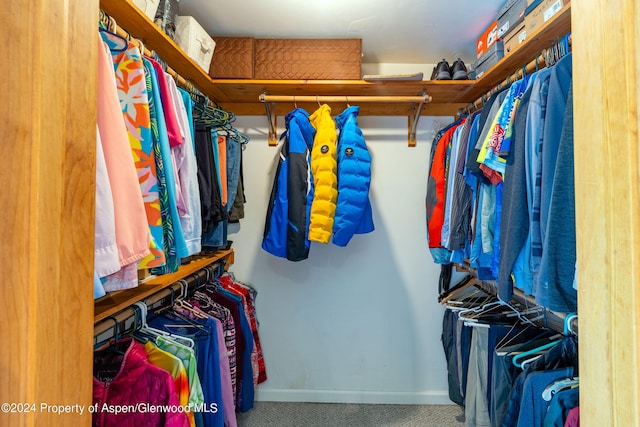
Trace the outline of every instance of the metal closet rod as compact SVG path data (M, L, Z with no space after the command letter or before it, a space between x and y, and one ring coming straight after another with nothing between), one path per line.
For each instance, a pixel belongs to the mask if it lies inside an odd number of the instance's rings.
M337 96L328 96L324 95L314 96L271 95L261 94L259 98L261 102L265 103L272 102L290 102L294 103L299 102L331 102L364 103L370 102L387 103L429 103L432 99L430 95L409 96L349 96L345 95Z
M295 104L298 102L305 103L310 103L317 102L319 106L321 102L328 103L354 103L358 104L365 103L409 103L409 115L408 146L412 147L416 146L416 128L424 104L432 100L431 96L425 94L414 96L381 96L377 95L365 96L355 96L343 95L337 96L317 95L313 96L281 95L269 95L264 93L259 95L259 100L264 103L267 117L269 124L269 133L268 140L270 146L276 146L278 142L276 128L276 116L274 103L281 102L287 102Z

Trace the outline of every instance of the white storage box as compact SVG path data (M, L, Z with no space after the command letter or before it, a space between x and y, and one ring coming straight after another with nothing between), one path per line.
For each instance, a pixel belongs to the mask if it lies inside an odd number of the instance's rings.
M193 60L208 74L215 47L215 42L193 17L189 16L178 16L176 19L176 30L175 41L185 52Z
M153 22L160 0L133 0L134 4L140 8Z

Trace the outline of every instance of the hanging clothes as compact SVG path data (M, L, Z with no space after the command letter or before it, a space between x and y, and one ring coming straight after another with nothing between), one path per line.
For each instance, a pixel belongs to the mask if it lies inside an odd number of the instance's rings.
M371 177L371 156L368 150L362 131L358 126L357 117L359 110L359 106L350 106L336 117L336 123L340 132L338 140L337 157L338 194L334 219L332 243L338 246L346 246L355 234L364 234L372 232L374 228L369 192Z
M156 343L159 348L175 356L180 359L186 371L189 388L189 396L188 405L194 410L201 407L205 403L199 376L197 372L197 360L194 350L186 346L159 335L156 339Z
M230 206L229 217L229 223L238 223L244 216L244 205L246 202L246 196L244 192L243 181L243 164L242 157L243 159L242 149L238 149L239 153L239 169L237 175L237 184L236 195L232 206Z
M454 196L450 198L451 206L451 219L449 243L448 249L452 252L451 261L461 263L470 256L468 249L470 244L471 234L471 223L473 215L473 205L475 189L467 184L465 175L466 167L466 160L468 155L469 145L469 141L475 141L479 130L479 118L480 112L476 111L469 116L466 120L460 137L461 143L456 164L456 169L454 175L452 192Z
M184 135L184 143L171 147L172 156L175 162L180 189L180 193L184 202L183 209L179 211L181 225L187 249L187 256L193 255L201 251L201 237L202 231L200 198L197 177L197 164L192 137L191 128L187 113L187 109L172 77L165 75L171 101L177 114L177 119L180 130Z
M252 408L254 404L254 390L253 372L251 356L254 348L254 338L242 304L242 299L236 295L223 289L215 288L215 290L209 289L208 295L216 302L230 310L236 326L236 338L237 340L236 355L238 363L237 368L236 406L239 411L245 412Z
M313 199L312 184L309 171L309 153L313 146L313 140L316 131L309 121L309 115L305 110L298 108L287 114L285 121L286 130L283 134L284 141L280 153L274 181L268 206L262 243L262 248L273 255L293 261L308 259L310 243L307 237L310 207Z
M189 427L189 422L185 413L178 410L173 410L153 412L119 412L102 409L106 405L115 405L119 406L145 404L157 406L162 405L177 407L179 403L175 389L174 381L169 373L150 364L143 346L131 338L124 338L106 349L94 353L93 404L98 406L99 410L93 413L93 425L97 427L116 425L130 427L146 425L173 427Z
M529 260L531 256L531 248L529 232L529 212L528 191L522 191L527 189L526 164L526 147L525 143L526 121L529 105L534 85L540 74L536 73L530 78L528 87L521 98L519 107L513 120L512 129L512 145L506 158L503 195L503 214L501 218L501 226L500 245L502 249L499 268L498 283L498 295L503 299L508 301L512 299L514 283L521 288L527 283L532 283L533 277Z
M177 255L180 259L187 257L189 252L180 220L180 214L178 208L180 202L184 208L184 202L180 190L179 177L172 152L171 145L179 145L182 141L179 134L173 136L173 143L170 135L167 131L161 133L161 151L165 166L165 171L169 193L170 207L172 212ZM166 74L160 63L151 59L150 61L155 72L152 76L152 80L154 91L154 96L158 96L156 103L159 123L163 123L162 129L167 129L166 117L173 117L175 114L170 98L170 92L166 80ZM168 113L164 110L169 109Z
M572 74L571 53L554 65L549 84L550 97L547 112L549 117L545 122L545 136L542 155L544 164L542 179L541 208L540 212L543 248L536 292L536 299L540 304L559 312L572 312L577 310L577 293L574 287L576 264L576 223L574 188Z
M427 241L429 249L435 263L442 264L449 264L451 255L448 249L444 248L441 243L442 233L442 227L444 219L444 207L446 164L446 158L449 141L455 129L461 122L457 121L438 132L432 143L429 161L427 188L425 202L427 229Z
M255 345L252 354L252 362L254 374L254 384L257 385L267 380L266 368L258 331L258 322L255 307L255 300L258 292L253 288L236 280L230 273L225 273L218 278L217 282L226 289L234 293L242 298L243 306L246 318L249 322L254 340Z
M576 339L573 335L563 336L544 328L534 326L526 316L533 316L541 311L524 305L509 305L472 286L459 288L460 296L454 301L447 299L447 309L443 318L442 338L447 364L450 396L453 401L465 407L465 423L469 426L537 426L542 427L551 399L545 396L556 381L566 389L567 379L577 375L578 356ZM565 418L572 406L562 413Z
M213 146L212 130L209 126L197 125L195 134L196 158L198 166L198 181L200 193L202 225L203 238L206 238L206 233L211 233L216 225L225 219L226 214L221 202L221 193L215 165Z
M107 280L105 287L106 291L137 287L137 262L150 253L150 233L137 175L118 98L113 64L109 49L99 37L98 60L98 125L113 198L116 236L120 266L126 270L122 273L125 279L117 282Z
M535 295L537 303L555 311L570 312L577 309L575 265L575 209L573 202L566 206L566 200L573 200L573 150L572 107L567 101L571 85L571 55L567 55L551 67L512 83L508 88L493 95L470 125L455 122L438 133L432 148L427 189L427 215L428 241L434 262L444 264L452 262L463 263L467 259L480 280L497 280L499 296L506 301L512 300L514 285L528 295ZM471 227L458 228L452 243L451 224L466 224L467 220ZM466 162L460 162L465 144L467 148ZM459 178L461 164L464 183ZM456 208L460 200L464 209ZM549 107L549 98L554 105ZM459 219L462 211L464 220Z
M227 201L226 208L229 215L229 222L231 222L230 214L233 207L236 202L236 198L238 194L238 186L241 173L241 157L242 147L240 142L233 138L227 136L226 141L227 154L226 152L227 172Z
M162 143L167 144L164 120L162 113L162 103L157 86L154 81L158 80L153 65L149 59L143 57L143 62L145 69L145 83L149 94L148 98L152 137L158 184L158 189L164 240L164 251L166 262L164 266L153 270L154 274L171 273L177 271L180 261L177 252L174 224L175 216L169 186L171 182L172 171L167 172L163 155Z
M224 336L224 342L229 362L230 379L231 383L234 405L237 405L237 373L238 365L236 351L236 326L230 310L214 301L205 293L199 290L194 293L193 298L188 302L209 315L218 319L222 324Z
M337 136L335 123L331 116L331 108L325 104L317 109L309 118L316 131L311 152L311 170L314 186L314 196L310 211L309 240L327 244L330 240L334 223L334 218L338 194L337 187L337 177L336 142Z
M221 200L223 207L227 207L226 206L228 202L227 179L227 160L226 156L227 150L227 140L226 136L218 135L217 141L218 147L218 152L219 164L218 171L220 179Z
M170 373L174 381L179 403L184 407L189 406L189 397L190 389L186 370L181 360L177 357L161 349L153 343L149 341L144 344L144 348L150 363ZM192 411L186 413L190 426L195 427L195 419Z
M567 337L554 347L545 353L538 359L532 362L526 368L515 380L511 391L507 408L501 427L520 426L525 424L520 424L520 413L524 410L522 422L529 420L531 408L526 404L523 405L522 398L525 387L525 383L529 375L535 372L546 371L564 368L569 368L568 370L559 372L556 378L563 378L567 376L574 376L578 375L578 349L577 342L574 337ZM536 396L538 403L542 404L542 396ZM551 380L544 385L549 384ZM546 412L545 408L542 413Z
M228 217L228 212L226 204L227 192L227 163L226 158L227 148L226 137L219 134L217 130L212 129L211 132L213 159L214 159L213 171L215 172L214 180L220 193L216 197L216 201L221 218L212 228L211 231L204 233L202 237L202 246L209 250L215 250L227 247Z
M94 262L94 269L99 278L117 272L120 268L117 245L114 202L103 148L99 130L96 126L96 176L95 227Z
M222 379L220 367L218 342L216 325L213 319L203 318L190 318L186 320L180 315L173 311L166 311L160 316L148 320L149 326L171 333L181 335L193 339L196 344L196 354L197 370L200 380L206 409L201 413L205 426L223 427L225 414L224 407L222 403L223 394L222 389Z
M121 37L105 31L100 31L102 38L109 47L114 65L118 94L133 156L144 203L146 215L151 237L150 244L151 254L138 262L141 268L159 267L165 263L165 258L163 250L163 236L157 182L156 168L153 149L147 93L142 58L138 48Z
M163 194L161 202L163 206L167 205L167 214L163 216L165 222L169 221L170 225L162 229L167 241L165 251L169 261L164 266L151 269L151 274L165 274L175 272L180 264L180 259L188 256L188 250L177 207L178 203L176 174L166 127L164 111L164 105L168 102L160 96L160 80L164 81L164 72L157 62L146 57L144 61L152 92L152 104L157 126L157 135L154 130L154 150L159 151L164 175L166 198Z

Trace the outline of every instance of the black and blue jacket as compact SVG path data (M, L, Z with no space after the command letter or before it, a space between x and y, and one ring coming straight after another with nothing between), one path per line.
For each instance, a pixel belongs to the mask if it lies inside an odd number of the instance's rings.
M262 248L273 255L293 261L305 260L308 256L310 244L308 237L309 214L313 195L313 187L309 167L309 155L312 147L315 134L315 129L309 121L309 114L301 108L297 108L286 116L285 121L286 130L283 135L284 139L268 206L262 243Z

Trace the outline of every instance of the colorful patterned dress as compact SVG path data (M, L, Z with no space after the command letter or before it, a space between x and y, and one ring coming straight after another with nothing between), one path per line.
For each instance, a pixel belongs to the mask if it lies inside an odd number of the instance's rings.
M139 49L120 37L107 32L101 31L101 36L108 46L111 52L114 65L118 94L135 164L142 193L146 214L151 236L150 249L151 253L139 262L139 268L143 269L162 266L165 262L162 222L155 157L152 138L149 108L148 94L146 86L144 67Z

